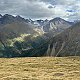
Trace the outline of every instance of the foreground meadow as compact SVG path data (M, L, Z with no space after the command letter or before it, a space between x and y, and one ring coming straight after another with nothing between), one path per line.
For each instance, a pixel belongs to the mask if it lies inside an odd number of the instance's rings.
M11 59L7 58L0 58L0 80L80 80L80 57L71 57L61 58L47 57L43 57L37 58L37 57L35 58L9 58Z

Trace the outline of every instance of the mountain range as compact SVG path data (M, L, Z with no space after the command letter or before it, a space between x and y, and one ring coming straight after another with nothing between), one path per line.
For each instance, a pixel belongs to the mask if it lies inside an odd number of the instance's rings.
M20 16L19 15L14 17L14 16L7 14L3 15L0 15L0 57L26 57L43 56L64 56L62 57L67 56L79 56L80 54L79 55L80 49L79 51L80 43L80 33L79 31L80 23L79 21L74 22L70 22L63 19L59 17L53 18L55 19L47 20L48 19L44 20L39 20L25 19Z

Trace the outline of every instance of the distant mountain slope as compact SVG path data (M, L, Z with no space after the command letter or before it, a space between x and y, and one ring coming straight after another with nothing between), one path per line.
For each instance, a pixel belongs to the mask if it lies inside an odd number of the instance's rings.
M21 16L17 16L15 17L11 15L7 14L6 14L2 16L1 14L0 21L0 33L5 35L2 36L6 35L9 36L19 37L18 36L25 33L28 34L33 34L33 36L36 32L38 34L42 34L44 33L40 30L42 29L40 29L34 25L32 24L32 20L22 18Z
M55 18L51 20L50 19L49 23L48 23L44 26L43 27L43 28L45 32L54 31L52 32L59 31L63 31L65 29L70 27L70 25L71 27L73 23L66 21L63 19L59 18Z
M15 17L11 15L7 14L6 14L2 16L1 14L0 21L0 27L5 27L0 30L3 30L4 33L8 33L7 32L11 34L12 34L12 31L9 30L13 29L13 33L16 33L17 36L19 32L23 32L28 33L26 32L30 33L28 32L33 33L32 29L31 31L32 27L34 30L35 31L41 34L45 34L42 36L45 36L45 38L53 37L55 35L63 31L72 25L74 24L71 22L65 21L65 20L58 17L51 20L46 20L48 19L44 20L38 20L34 21L30 19L25 19L20 16L19 15ZM28 26L24 28L22 27L21 29L21 26ZM29 27L30 29L31 30L28 29ZM20 29L19 27L20 24Z
M9 40L11 39L12 40L12 39L15 39L15 38L18 39L20 36L22 40L22 38L26 38L28 34L28 36L32 36L32 37L28 38L28 40L34 37L37 38L37 36L42 36L43 35L43 32L40 30L36 28L36 29L34 25L25 22L19 22L19 21L17 21L9 24L7 24L0 28L0 37L3 42L6 42L9 39ZM25 41L26 42L27 40ZM22 35L23 35L23 36ZM22 36L22 37L21 36ZM20 39L19 39L20 40Z
M29 20L27 19L25 19L18 15L15 17L11 15L7 14L6 14L2 16L1 14L0 19L0 26L1 26L12 23L17 21L22 22L27 22L28 24Z
M7 34L8 33L14 32L16 34L22 34L23 33L32 34L36 31L32 30L34 29L34 26L30 24L23 22L15 21L17 22L15 22L8 24L4 25L0 30L0 32L1 30L3 34L3 32Z
M65 21L65 20L58 17L56 18L55 18L51 20L45 25L44 24L43 29L44 31L46 36L51 37L55 36L55 35L60 33L66 29L72 26L73 25L75 24L72 22Z
M73 26L69 28L60 34L56 35L58 36L53 37L53 40L52 38L49 44L48 43L48 48L46 52L46 55L49 56L80 56L80 22L77 23Z

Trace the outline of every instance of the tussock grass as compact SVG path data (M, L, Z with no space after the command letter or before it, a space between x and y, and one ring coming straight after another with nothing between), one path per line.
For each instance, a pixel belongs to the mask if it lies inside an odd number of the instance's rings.
M59 58L55 57L57 58L53 57L35 57L31 58L0 58L0 80L80 80L80 57L67 57Z

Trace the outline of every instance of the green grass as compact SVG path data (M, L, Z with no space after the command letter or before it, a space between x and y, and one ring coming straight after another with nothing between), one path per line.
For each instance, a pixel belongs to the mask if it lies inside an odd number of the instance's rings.
M80 57L65 57L61 58L47 57L42 57L36 58L38 57L34 58L36 57L32 58L0 58L0 80L80 80Z

